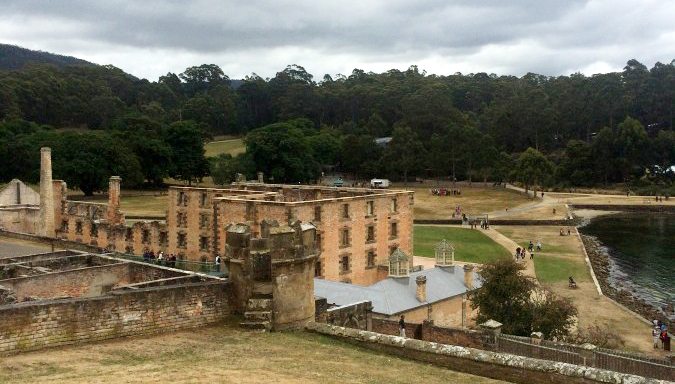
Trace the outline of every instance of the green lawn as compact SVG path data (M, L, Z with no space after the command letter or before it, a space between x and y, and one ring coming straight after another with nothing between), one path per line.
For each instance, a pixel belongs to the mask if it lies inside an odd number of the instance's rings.
M568 277L572 276L576 282L581 282L588 281L590 278L586 264L582 261L575 259L551 256L545 256L539 257L535 252L535 257L534 262L536 275L539 282L546 284L568 281Z
M167 201L167 195L147 195L125 196L123 191L120 201L121 209L126 215L135 216L161 216L165 215L168 208Z
M214 141L205 144L205 157L215 157L219 155L224 153L228 153L234 156L245 152L246 148L242 138L231 139Z
M509 252L501 246L485 235L478 231L462 228L441 227L418 225L414 225L414 253L416 256L435 257L435 247L440 240L445 239L455 246L455 260L477 263L486 263L497 259L510 257Z

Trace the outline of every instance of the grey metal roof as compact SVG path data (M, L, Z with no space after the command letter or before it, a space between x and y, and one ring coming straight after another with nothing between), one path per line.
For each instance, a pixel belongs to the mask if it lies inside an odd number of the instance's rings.
M388 278L369 286L363 286L320 279L314 279L314 295L326 298L328 303L334 305L346 305L360 301L367 300L372 302L374 312L380 314L391 315L407 311L426 304L435 302L465 293L467 290L464 284L464 272L462 266L452 266L448 267L438 267L410 273L409 277ZM416 298L416 277L421 275L427 278L426 286L427 296L427 302L421 303ZM479 288L482 284L481 280L476 272L472 272L474 281L474 287Z

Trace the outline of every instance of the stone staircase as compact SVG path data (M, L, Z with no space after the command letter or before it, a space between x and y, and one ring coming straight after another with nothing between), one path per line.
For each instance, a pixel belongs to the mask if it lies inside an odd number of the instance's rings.
M270 331L272 326L272 298L271 294L258 294L248 300L245 312L244 313L245 321L240 323L241 326L248 329L262 331L260 332Z

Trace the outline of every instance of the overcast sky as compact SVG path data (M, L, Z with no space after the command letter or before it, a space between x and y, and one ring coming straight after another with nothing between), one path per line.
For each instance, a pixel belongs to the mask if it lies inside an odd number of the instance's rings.
M675 57L675 0L403 0L348 0L334 1L312 0L199 0L195 1L167 0L77 0L67 1L0 0L0 42L77 57L100 64L112 64L134 75L154 80L168 72L180 73L187 67L205 63L218 65L232 78L240 78L253 72L270 78L289 64L302 65L319 80L327 73L349 75L354 68L377 72L394 68L405 69L413 64L430 73L441 74L481 72L520 75L530 72L552 75L580 72L588 74L621 70L628 59L635 58L650 68L657 61L669 64Z

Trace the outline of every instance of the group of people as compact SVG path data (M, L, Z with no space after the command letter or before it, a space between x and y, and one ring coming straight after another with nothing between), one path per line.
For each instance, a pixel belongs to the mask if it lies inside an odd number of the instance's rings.
M161 265L165 265L169 267L175 268L177 259L177 256L174 254L169 254L167 257L161 250L156 256L153 250L148 251L146 250L143 254L143 259L145 262L154 263Z
M542 249L542 244L540 240L537 240L536 245L530 240L527 249L525 248L518 247L517 246L515 255L516 261L523 260L525 260L527 254L529 251L530 259L534 259L535 248L536 246L536 251L541 251Z
M461 190L457 189L451 189L449 190L445 188L434 188L436 189L431 189L431 191L432 195L437 196L451 196L449 195L457 196L461 195Z
M565 236L565 233L564 228L560 228L560 236ZM568 228L567 227L566 235L569 236L571 234L571 230Z
M668 334L668 330L667 325L659 320L653 320L653 327L652 331L653 341L653 346L656 350L656 348L660 348L659 341L661 342L661 347L665 350L670 350L670 337Z

